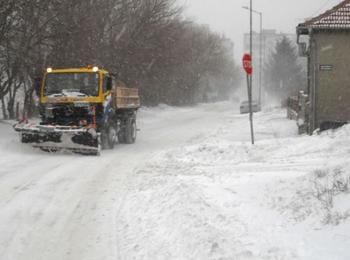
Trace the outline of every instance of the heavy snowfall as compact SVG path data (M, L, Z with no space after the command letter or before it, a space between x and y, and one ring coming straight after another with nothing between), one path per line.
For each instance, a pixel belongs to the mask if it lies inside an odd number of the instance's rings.
M49 154L20 143L10 121L0 122L0 260L24 259L227 259L350 259L350 206L349 139L350 125L311 136L298 136L295 122L287 120L285 110L271 107L255 115L256 144L251 146L248 119L247 115L239 115L238 104L230 102L222 102L182 108L176 108L163 105L153 108L141 108L138 117L138 139L134 145L118 145L112 150L102 151L102 156L85 156L62 152Z

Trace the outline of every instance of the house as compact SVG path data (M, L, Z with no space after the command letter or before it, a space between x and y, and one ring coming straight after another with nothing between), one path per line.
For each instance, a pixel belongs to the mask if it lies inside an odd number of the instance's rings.
M305 94L308 96L307 108L302 109L307 114L299 116L305 120L299 120L301 127L311 134L316 129L323 130L336 127L346 123L350 122L350 0L345 0L330 10L297 26L297 42L299 45L299 54L307 58L308 62L308 86Z

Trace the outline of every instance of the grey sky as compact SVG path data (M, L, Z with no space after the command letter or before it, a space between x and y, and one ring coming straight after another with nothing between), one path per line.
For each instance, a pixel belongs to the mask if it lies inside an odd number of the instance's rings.
M185 12L187 17L189 17L200 23L208 24L214 31L222 32L227 36L233 39L235 43L235 58L240 60L243 50L243 33L249 31L249 12L241 7L249 5L249 0L179 0L180 3L184 3L186 7ZM263 13L264 23L264 28L269 29L275 29L281 32L294 33L296 25L301 22L306 18L315 16L341 2L341 0L253 0L253 8ZM254 30L259 31L259 16L255 14Z

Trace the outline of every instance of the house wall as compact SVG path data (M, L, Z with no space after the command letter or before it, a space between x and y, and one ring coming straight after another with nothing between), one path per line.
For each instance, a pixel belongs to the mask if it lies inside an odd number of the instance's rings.
M350 122L350 31L322 31L320 32L314 32L311 38L311 53L309 66L311 79L310 84L311 101L314 100L315 107L312 106L314 120L311 124L313 130L320 127L323 122Z

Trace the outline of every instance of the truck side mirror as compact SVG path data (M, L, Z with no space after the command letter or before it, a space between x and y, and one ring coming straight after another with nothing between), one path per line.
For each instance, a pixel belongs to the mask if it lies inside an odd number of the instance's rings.
M106 90L108 91L112 90L112 78L110 77L106 77Z
M37 96L40 97L42 78L35 78L34 81L34 89Z

